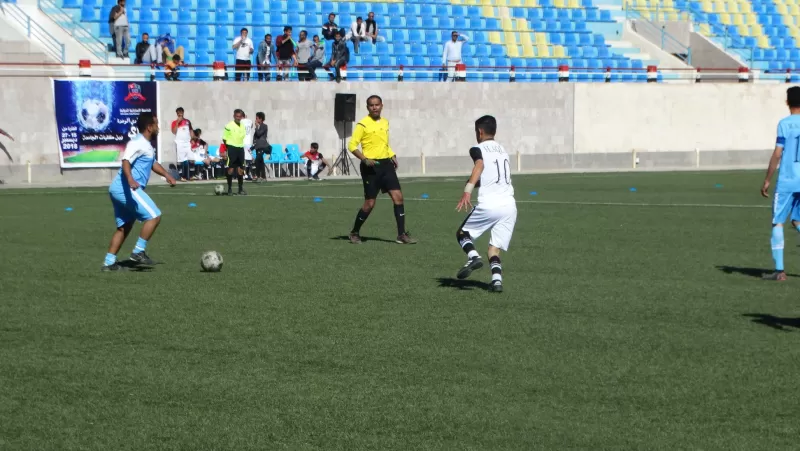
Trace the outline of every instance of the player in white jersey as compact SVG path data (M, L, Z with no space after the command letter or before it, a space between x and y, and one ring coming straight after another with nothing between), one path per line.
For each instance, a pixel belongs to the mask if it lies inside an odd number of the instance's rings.
M127 143L122 159L121 168L109 187L109 194L113 205L117 228L111 240L102 271L119 271L127 269L118 264L116 256L125 240L131 231L136 220L143 222L142 230L130 258L135 264L151 265L155 264L147 255L145 251L147 244L160 222L161 212L145 191L151 171L165 178L170 185L174 186L177 182L155 159L155 151L150 142L157 136L159 129L157 118L153 113L140 113L137 122L137 127L140 132Z
M190 121L184 115L184 109L179 106L176 110L177 118L171 124L171 131L175 136L174 140L176 149L176 154L177 162L182 164L183 170L181 181L187 181L189 177L189 165L192 163L193 155L191 143L194 136L193 127Z
M253 161L253 156L254 126L253 121L245 115L241 122L245 129L244 145L245 169L248 180L250 180L250 171Z
M511 179L510 161L506 150L494 140L497 126L495 117L484 116L475 121L475 131L478 145L469 150L475 166L457 208L459 210L473 208L458 230L456 236L461 247L469 259L456 275L460 279L466 279L473 271L483 267L483 262L472 241L487 231L491 231L488 253L492 276L490 290L494 292L503 292L500 251L507 251L516 221L517 211ZM478 205L472 208L471 193L475 187L479 187Z

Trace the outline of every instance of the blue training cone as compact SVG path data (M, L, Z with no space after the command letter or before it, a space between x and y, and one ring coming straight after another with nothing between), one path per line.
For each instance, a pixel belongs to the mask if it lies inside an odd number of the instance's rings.
M717 183L715 186L715 188L721 188L724 186L721 184Z
M531 196L535 196L539 194L535 191L531 191L530 194Z
M317 203L322 202L322 198L318 197L315 197L313 200L313 202Z
M421 196L422 199L428 199L429 197L430 196L426 193L423 193Z
M196 203L192 203L194 202L190 203L189 202L188 207L193 208L197 206Z
M70 212L74 210L73 209L72 207L66 207L65 210L66 212Z
M638 190L634 187L631 187L630 190L630 192L635 192Z

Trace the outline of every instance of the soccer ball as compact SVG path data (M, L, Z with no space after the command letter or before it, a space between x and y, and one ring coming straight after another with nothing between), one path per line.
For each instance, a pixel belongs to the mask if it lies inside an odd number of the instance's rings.
M216 185L214 191L216 196L217 195L221 195L225 192L225 188L224 186L220 184L221 185Z
M108 106L100 100L96 99L88 99L83 102L80 110L79 121L84 128L95 131L99 131L105 129L109 125L111 117Z
M218 252L214 251L207 251L202 255L201 262L201 266L204 272L217 272L221 271L223 263L223 258Z

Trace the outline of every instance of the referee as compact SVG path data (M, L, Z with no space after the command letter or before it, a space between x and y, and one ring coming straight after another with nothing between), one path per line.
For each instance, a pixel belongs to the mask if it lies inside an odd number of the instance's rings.
M396 157L389 145L389 122L381 116L383 106L381 97L372 94L367 100L367 109L370 114L358 122L349 143L348 149L361 161L360 168L364 191L365 201L358 213L352 230L349 236L350 243L361 244L360 230L375 205L375 201L380 191L388 192L394 204L394 212L397 225L397 237L396 242L400 244L414 244L418 242L411 238L405 229L405 215L401 187L396 173L397 163ZM360 144L361 150L357 150Z
M241 122L244 117L244 112L240 109L236 109L233 116L234 120L228 123L225 127L222 139L226 146L227 150L227 173L228 195L232 195L232 182L234 169L237 169L238 195L248 195L243 188L244 164L245 166L244 142L246 134L246 127Z

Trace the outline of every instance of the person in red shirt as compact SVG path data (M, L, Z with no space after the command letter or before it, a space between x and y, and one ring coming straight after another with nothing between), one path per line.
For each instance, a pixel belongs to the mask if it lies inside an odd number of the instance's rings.
M306 152L303 156L307 159L306 163L307 173L309 180L320 180L318 175L323 169L328 168L328 175L331 175L333 169L330 164L319 151L319 145L315 141L311 146L310 150Z

